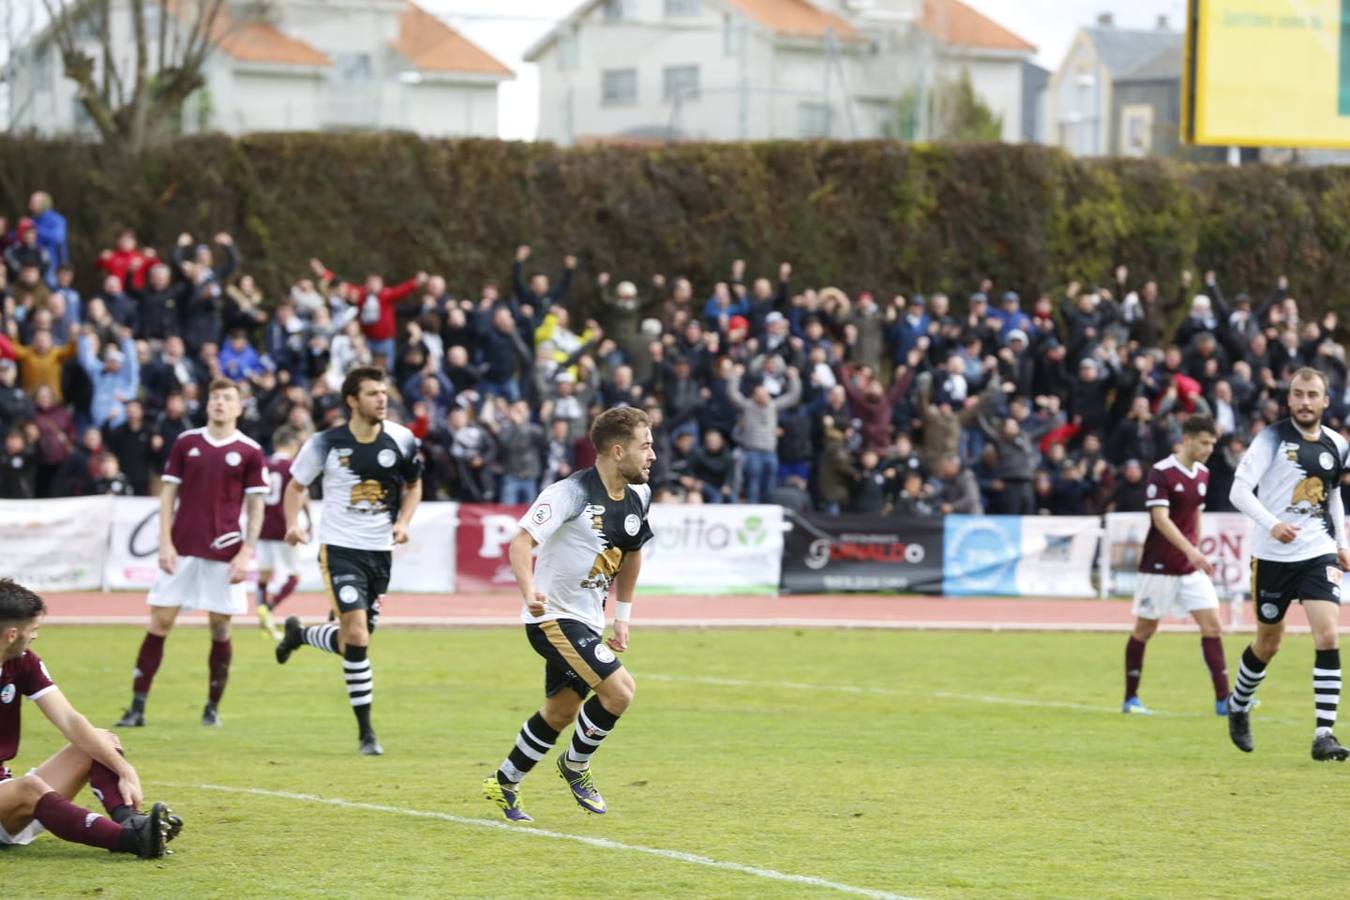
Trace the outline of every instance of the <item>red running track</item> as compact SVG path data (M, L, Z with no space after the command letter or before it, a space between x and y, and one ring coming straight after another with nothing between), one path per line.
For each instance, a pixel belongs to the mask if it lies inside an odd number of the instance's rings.
M822 627L957 630L1125 631L1133 625L1129 602L1124 600L1005 598L955 598L843 594L837 595L747 596L639 596L634 603L634 626L663 627ZM518 625L520 600L513 594L388 595L382 606L381 625L433 627ZM148 615L143 592L74 592L43 595L50 609L48 624L142 624ZM329 605L324 594L299 594L286 600L277 618L294 613L309 621L325 618ZM1228 630L1252 630L1253 615L1249 607L1242 607L1239 627L1231 627L1230 609L1220 611ZM1307 630L1301 609L1292 608L1288 619L1292 631ZM184 614L182 624L205 624L205 615ZM1192 623L1168 620L1164 629L1192 629Z

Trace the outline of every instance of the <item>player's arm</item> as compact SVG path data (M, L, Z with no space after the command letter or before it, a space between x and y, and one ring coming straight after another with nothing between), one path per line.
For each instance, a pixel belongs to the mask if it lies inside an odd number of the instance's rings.
M72 745L116 774L119 779L119 787L124 803L138 809L143 799L138 776L135 770L119 752L120 745L111 733L93 727L84 715L78 712L59 689L54 687L44 692L34 701L42 712Z
M421 480L405 483L402 491L399 516L393 526L393 543L400 544L407 542L411 522L416 509L421 501L423 492Z
M642 552L640 548L625 554L616 577L616 591L615 614L613 625L613 636L606 640L607 645L616 652L622 652L628 648L629 638L629 625L633 598L641 566Z
M1339 485L1331 491L1328 501L1329 507L1334 527L1334 537L1337 547L1338 562L1343 570L1350 570L1350 548L1347 548L1344 505Z
M1289 543L1297 537L1299 527L1283 522L1260 501L1255 492L1260 476L1273 462L1273 457L1265 431L1254 440L1242 459L1235 474L1229 498L1235 509L1246 515L1274 538L1283 543Z
M508 555L512 571L521 594L531 614L536 616L544 614L547 599L545 595L535 590L533 574L533 555L537 542L529 532L521 528L509 544Z
M253 557L260 535L265 513L265 493L250 489L245 494L245 510L246 514L245 537L240 549L231 560L229 569L230 583L235 584L243 582L247 576L248 566Z
M159 523L159 566L166 574L173 574L176 567L177 554L172 539L172 527L178 484L174 481L164 480L161 485Z
M1209 576L1214 574L1214 566L1207 560L1196 546L1190 542L1171 519L1169 513L1169 508L1164 506L1154 506L1150 510L1153 527L1170 543L1183 553L1191 564ZM1200 519L1197 513L1197 534L1199 533Z
M285 520L286 532L285 539L288 544L293 545L308 543L309 536L307 530L299 524L299 512L305 506L308 498L308 486L293 478L285 491L283 498L283 511Z

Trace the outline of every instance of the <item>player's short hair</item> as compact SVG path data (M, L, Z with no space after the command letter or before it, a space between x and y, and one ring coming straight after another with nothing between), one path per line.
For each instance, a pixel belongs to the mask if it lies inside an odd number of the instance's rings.
M239 385L234 381L227 378L215 378L209 383L207 393L208 397L217 391L226 390L234 390L242 399L242 391Z
M1200 434L1208 434L1218 436L1217 426L1212 416L1201 414L1193 414L1184 421L1182 428L1183 436L1192 436Z
M643 410L631 407L619 407L604 411L595 419L590 432L590 439L597 452L603 454L607 448L615 444L627 445L634 437L639 428L650 428L650 420Z
M346 406L348 398L354 399L358 397L361 384L367 381L372 381L384 383L386 379L386 374L383 368L372 366L360 366L352 369L345 375L341 388L341 395Z
M0 625L31 621L46 612L45 603L37 594L9 579L0 579Z
M1312 367L1305 366L1296 370L1290 380L1291 386L1294 381L1304 380L1303 381L1316 379L1322 383L1324 393L1329 394L1329 377L1322 371Z
M271 440L273 447L282 446L292 446L296 444L300 441L300 432L295 428L288 425L282 425L275 430Z

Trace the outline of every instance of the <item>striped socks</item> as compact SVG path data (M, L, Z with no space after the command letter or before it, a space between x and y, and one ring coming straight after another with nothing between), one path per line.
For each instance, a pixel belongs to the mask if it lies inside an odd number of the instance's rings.
M1316 650L1313 680L1316 715L1316 734L1320 735L1331 732L1336 722L1342 681L1339 649Z
M504 786L513 786L521 782L537 763L542 760L557 741L558 734L537 711L527 722L523 724L512 749L497 771L498 782Z
M303 634L304 642L310 646L325 652L336 654L340 653L338 640L339 626L333 622L321 625L310 626L304 629Z
M1254 693L1265 678L1267 663L1259 659L1249 645L1243 652L1238 670L1235 686L1229 700L1231 708L1241 713L1250 709Z
M371 665L367 655L367 647L363 646L348 645L343 652L343 671L350 703L358 722L360 735L364 737L371 733L370 715L373 698L373 675Z
M581 708L575 726L571 743L565 757L565 763L575 771L581 771L588 767L591 756L598 750L601 743L610 733L617 724L619 717L605 709L598 696L592 696Z

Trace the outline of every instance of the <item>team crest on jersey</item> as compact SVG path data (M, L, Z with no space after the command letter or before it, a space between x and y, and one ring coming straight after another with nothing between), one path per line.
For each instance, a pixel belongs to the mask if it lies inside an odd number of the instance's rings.
M636 535L640 529L641 525L641 519L635 514L629 514L624 521L624 530L630 536Z
M1297 463L1298 452L1299 448L1298 444L1289 442L1282 442L1279 448L1280 452L1283 452L1289 462L1293 463Z
M1205 497L1207 493L1207 484L1204 482L1200 482L1198 485L1198 492L1201 497Z
M385 493L383 485L379 481L373 480L364 480L351 488L351 501L353 505L363 503L374 505L382 505Z
M1325 484L1320 477L1308 477L1298 482L1294 489L1290 503L1295 506L1301 503L1306 503L1314 507L1320 507L1326 500L1326 491Z
M11 683L4 686L0 691L0 703L8 704L12 702L17 692L14 684Z
M1326 452L1322 452L1318 459L1319 463L1324 470L1331 471L1334 465L1334 459L1330 453Z
M597 660L606 664L615 662L615 655L608 647L602 644L596 647L594 654Z
M393 467L397 460L397 456L393 450L387 448L380 451L377 456L377 460L380 466L387 468Z
M352 448L337 448L335 451L337 458L336 462L339 467L346 468L350 468L350 459L352 452Z
M1149 484L1147 488L1147 494L1148 498L1152 499L1157 496L1157 486L1154 484Z
M226 463L231 467L238 466L242 461L242 457L237 451L231 451L226 454L225 459Z

